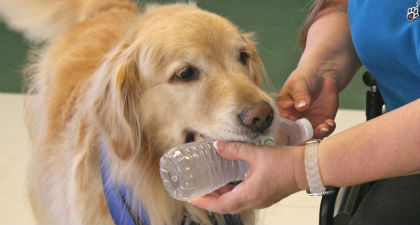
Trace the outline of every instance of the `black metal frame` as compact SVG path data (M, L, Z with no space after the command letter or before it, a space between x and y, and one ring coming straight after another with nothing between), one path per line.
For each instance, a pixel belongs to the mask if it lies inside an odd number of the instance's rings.
M371 187L371 183L366 183L349 187L336 188L336 192L334 194L323 196L321 201L319 219L319 225L348 225L357 208L365 195ZM372 119L382 114L384 102L380 93L377 87L375 78L368 72L363 73L363 81L369 88L366 94L366 120Z

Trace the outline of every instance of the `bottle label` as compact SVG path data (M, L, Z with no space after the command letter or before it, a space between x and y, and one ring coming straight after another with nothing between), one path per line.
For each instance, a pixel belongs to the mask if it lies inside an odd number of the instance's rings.
M275 141L271 138L268 138L264 140L263 145L266 146L274 146L275 145Z

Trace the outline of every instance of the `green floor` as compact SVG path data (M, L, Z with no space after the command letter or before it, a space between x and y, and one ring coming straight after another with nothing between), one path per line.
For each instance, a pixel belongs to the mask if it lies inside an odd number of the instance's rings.
M210 11L215 12L229 19L239 26L243 31L256 33L259 52L266 67L272 86L264 89L270 92L275 92L279 91L287 77L296 65L300 55L300 51L297 45L297 38L299 30L306 13L308 0L293 0L289 1L267 0L263 1L247 0L201 0L197 2L199 6ZM26 55L29 48L30 44L24 41L22 36L7 29L4 24L0 24L0 92L11 92L20 93L22 89L21 85L22 81L21 69L26 64ZM364 94L366 89L362 83L360 72L346 90L341 93L340 98L340 108L355 109L362 109L364 106ZM161 0L158 2L171 2Z

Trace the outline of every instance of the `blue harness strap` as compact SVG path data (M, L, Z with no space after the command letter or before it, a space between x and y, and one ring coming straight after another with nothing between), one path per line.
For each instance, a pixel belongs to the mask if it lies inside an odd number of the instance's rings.
M239 214L224 214L224 218L227 225L243 225L243 223L241 219ZM219 225L217 221L211 213L210 219L211 218L213 225Z
M109 165L105 159L105 154L103 150L101 150L100 159L101 176L104 193L109 211L115 224L118 225L150 225L150 222L146 212L142 207L141 211L140 208L134 209L132 200L128 196L127 190L125 186L121 184L117 184L109 179ZM224 217L226 224L231 225L244 225L239 215L226 214ZM186 223L190 225L199 225L193 221L188 221L184 218L181 224L182 225ZM210 217L214 225L219 225L212 214Z
M105 157L103 152L101 150L101 158L100 162L101 168L101 174L104 193L107 202L108 208L113 220L116 225L150 225L149 219L144 209L140 210L139 209L135 210L133 208L133 202L127 196L127 191L124 185L119 185L112 182L109 178L109 166L106 162Z

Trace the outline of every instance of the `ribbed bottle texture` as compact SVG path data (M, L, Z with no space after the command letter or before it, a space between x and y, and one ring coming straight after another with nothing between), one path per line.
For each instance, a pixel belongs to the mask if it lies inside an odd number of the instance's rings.
M249 167L248 163L243 161L226 159L217 154L214 140L206 140L189 143L173 148L163 155L160 161L160 173L165 187L173 198L180 200L187 201L211 192L221 187L230 182L243 180Z

